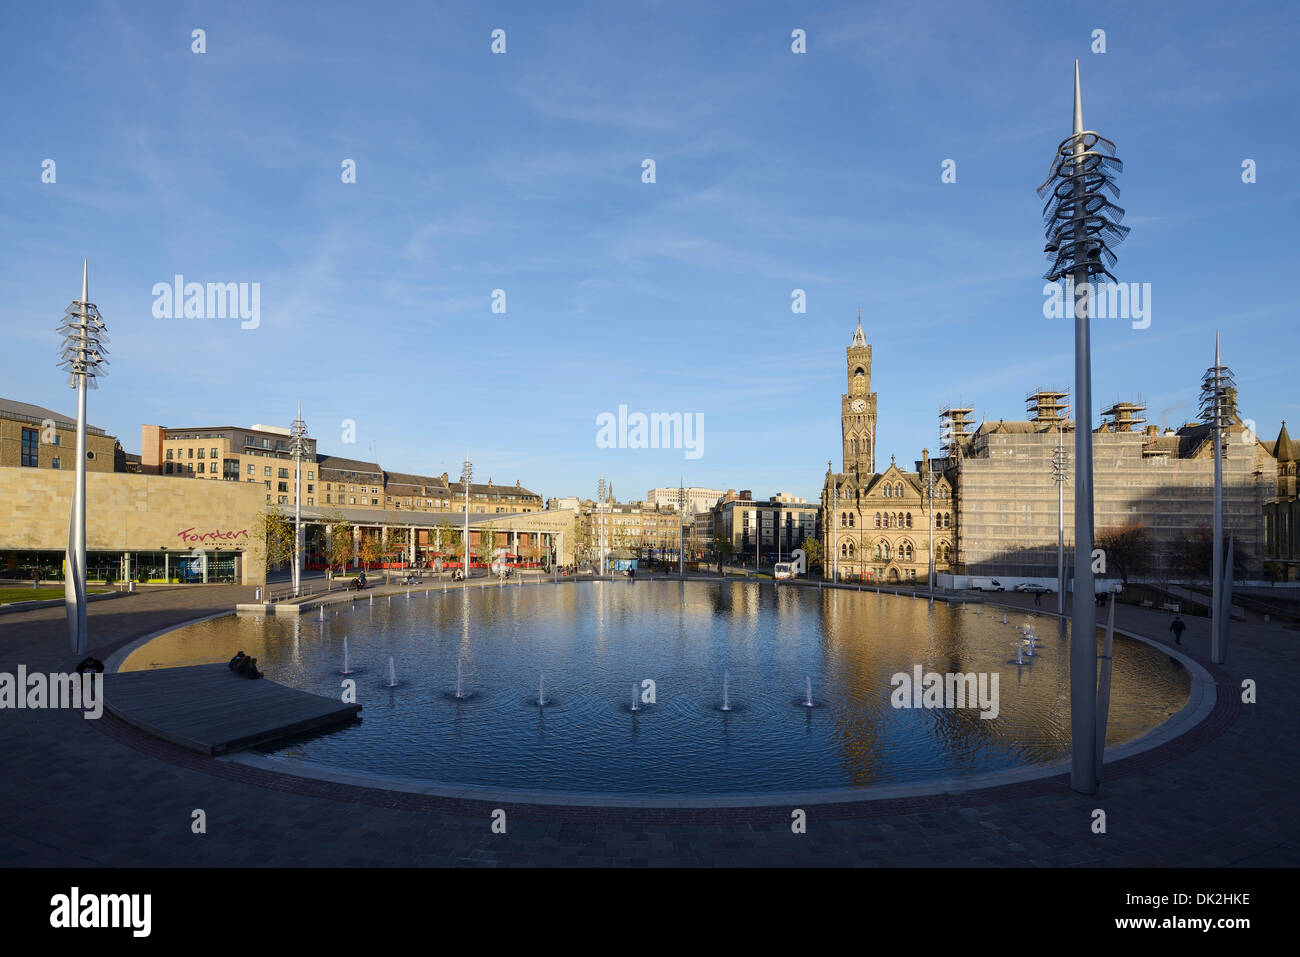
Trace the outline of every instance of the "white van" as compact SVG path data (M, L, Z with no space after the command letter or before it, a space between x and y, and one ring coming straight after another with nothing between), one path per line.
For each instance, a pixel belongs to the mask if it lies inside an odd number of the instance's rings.
M774 579L780 580L783 579L790 579L795 577L791 563L787 562L779 562L774 565Z

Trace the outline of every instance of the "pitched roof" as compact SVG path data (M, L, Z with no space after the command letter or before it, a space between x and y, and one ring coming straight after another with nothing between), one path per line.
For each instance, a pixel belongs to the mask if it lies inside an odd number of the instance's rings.
M0 416L36 423L40 423L48 419L53 420L57 427L76 429L76 420L43 407L8 399L0 398ZM106 435L105 430L87 424L87 430L88 434Z

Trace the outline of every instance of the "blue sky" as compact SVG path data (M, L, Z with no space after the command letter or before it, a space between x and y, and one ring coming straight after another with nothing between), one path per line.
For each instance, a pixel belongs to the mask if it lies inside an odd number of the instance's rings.
M1140 396L1156 424L1194 418L1199 377L1210 362L1216 328L1240 388L1241 411L1270 439L1284 417L1298 425L1296 309L1283 282L1296 271L1297 6L1286 3L1093 4L1085 17L1060 4L801 4L181 3L6 4L0 218L0 395L72 412L75 399L56 368L58 318L79 291L81 257L90 258L91 292L112 334L111 374L91 397L91 419L138 452L140 425L289 424L298 398L323 452L380 459L390 470L456 474L468 445L480 479L523 483L546 495L592 494L602 470L622 500L676 482L816 496L828 458L839 468L839 395L845 388L844 352L861 308L879 400L878 465L935 448L939 405L962 401L990 419L1023 417L1025 395L1039 386L1070 387L1073 324L1044 318L1039 185L1070 126L1072 60L1081 59L1085 123L1118 143L1129 238L1119 249L1118 279L1151 284L1151 327L1094 320L1094 410ZM261 283L260 326L242 330L237 319L155 319L153 287L180 272L188 281ZM636 410L703 414L704 452L597 448L597 415ZM791 53L792 29L807 31L807 54ZM807 314L791 313L794 288L806 290ZM1244 158L1257 161L1257 183L1241 183ZM341 183L342 160L356 160L356 184ZM191 53L193 29L206 30L206 54ZM1095 28L1106 30L1106 53L1089 52ZM506 291L506 314L492 314L492 290ZM342 443L342 420L356 420L356 444ZM956 160L956 183L941 183L943 160ZM496 28L506 30L506 54L489 50ZM56 183L40 181L45 158L56 160ZM643 159L656 161L656 183L642 183Z

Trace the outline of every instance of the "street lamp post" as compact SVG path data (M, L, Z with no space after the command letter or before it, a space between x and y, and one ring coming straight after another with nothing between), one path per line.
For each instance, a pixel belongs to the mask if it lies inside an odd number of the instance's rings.
M930 594L930 604L933 606L935 581L934 530L934 504L935 479L932 466L927 460L926 485L927 494L929 501L929 512L928 516L929 534L929 559L928 582Z
M836 522L836 513L838 506L838 483L832 475L832 483L830 499L831 509L831 521L833 538L832 549L832 578L834 582L838 582L838 526Z
M470 565L470 524L469 520L470 498L470 487L472 479L472 464L467 450L461 477L464 490L465 506L464 533L464 553L465 557L464 577L467 581L471 574Z
M105 373L108 336L106 327L95 305L88 301L88 264L83 259L83 280L81 298L70 304L57 330L64 338L59 366L70 374L70 387L78 389L75 474L70 516L65 579L65 607L72 649L77 654L86 654L88 646L86 607L86 521L85 488L87 388L97 388L96 379Z
M1117 260L1106 242L1119 243L1129 231L1118 223L1124 212L1106 197L1119 195L1112 178L1123 166L1114 153L1114 144L1083 126L1078 64L1075 60L1073 133L1058 145L1050 175L1037 192L1048 197L1044 210L1047 240L1045 250L1053 264L1044 277L1049 283L1065 278L1068 290L1073 282L1075 321L1075 377L1076 405L1074 498L1075 548L1070 679L1072 738L1071 788L1082 793L1096 793L1100 770L1095 755L1097 697L1096 610L1091 560L1094 541L1092 432L1087 423L1092 410L1089 311L1093 276L1115 279L1106 268Z
M300 594L301 572L302 527L301 522L302 460L306 450L306 426L301 417L301 403L298 402L297 416L292 424L290 432L290 447L295 463L295 508L294 521L295 531L293 555L293 589L295 597Z

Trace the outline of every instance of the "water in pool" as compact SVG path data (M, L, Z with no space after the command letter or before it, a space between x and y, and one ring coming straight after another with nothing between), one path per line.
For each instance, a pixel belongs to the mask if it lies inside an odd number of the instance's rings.
M597 793L706 794L813 790L904 783L1050 763L1069 756L1069 638L1051 618L1003 610L863 592L751 583L618 581L459 589L359 600L295 618L228 616L174 631L133 652L125 670L228 660L238 649L255 656L271 680L330 697L343 692L344 640L363 720L357 725L290 742L272 755L353 772L468 786ZM1108 744L1137 738L1181 709L1188 699L1190 675L1158 648L1116 637ZM998 674L998 717L983 719L979 708L895 708L892 677L922 672ZM1020 631L1032 624L1037 640L1031 658Z

